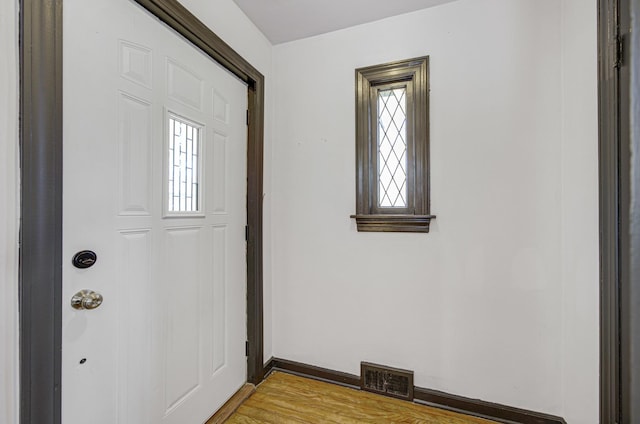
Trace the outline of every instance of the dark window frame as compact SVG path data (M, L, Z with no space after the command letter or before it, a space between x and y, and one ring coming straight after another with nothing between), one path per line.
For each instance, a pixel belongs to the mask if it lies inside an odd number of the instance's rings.
M429 57L425 56L416 58L356 69L356 214L351 217L356 219L358 231L371 232L428 232L431 219L436 217L430 214L429 143ZM406 85L407 113L407 208L383 207L378 206L378 160L377 139L378 115L377 106L378 92L391 86Z

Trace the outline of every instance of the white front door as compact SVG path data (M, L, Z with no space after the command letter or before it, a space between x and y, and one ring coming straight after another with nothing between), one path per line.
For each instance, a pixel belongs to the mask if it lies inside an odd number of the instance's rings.
M63 309L62 422L66 424L109 424L204 423L246 380L246 249L244 231L246 220L246 126L247 86L130 0L64 0L64 78ZM103 303L95 309L73 309L70 302L74 294L86 288L103 295ZM92 250L98 258L89 268L78 268L71 262L76 252Z

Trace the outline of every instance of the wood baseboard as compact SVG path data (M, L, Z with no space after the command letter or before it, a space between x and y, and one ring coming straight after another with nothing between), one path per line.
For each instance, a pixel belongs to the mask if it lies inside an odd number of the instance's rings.
M253 384L247 383L242 387L205 423L208 424L222 424L234 413L241 404L255 392L256 388Z
M477 399L468 398L443 392L418 387L414 387L414 398L416 402L457 412L461 412L466 414L485 418L504 423L523 424L566 424L566 421L560 417L489 402Z
M345 386L357 389L360 389L360 378L359 376L323 368L283 359L276 358L272 358L265 367L265 376L274 370L278 370L298 375Z
M488 419L506 424L567 424L563 418L555 416L484 401L483 400L467 398L438 391L418 387L414 387L414 396L415 402L472 416ZM360 389L360 377L356 375L345 373L279 358L271 358L264 368L264 374L266 375L275 370L311 378L353 388Z

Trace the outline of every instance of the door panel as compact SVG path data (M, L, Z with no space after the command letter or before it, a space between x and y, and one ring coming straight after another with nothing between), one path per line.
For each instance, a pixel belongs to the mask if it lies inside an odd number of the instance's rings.
M246 247L244 237L246 218L246 85L129 0L66 0L64 11L64 187L63 246L65 258L63 269L63 420L64 424L94 423L202 423L246 381ZM74 310L68 300L80 289L91 289L104 295L104 303L94 310ZM73 268L70 260L75 252L87 249L97 252L96 265L86 269Z

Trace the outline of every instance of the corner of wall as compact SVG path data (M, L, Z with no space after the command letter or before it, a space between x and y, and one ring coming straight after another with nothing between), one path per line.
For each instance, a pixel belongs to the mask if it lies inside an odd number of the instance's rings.
M272 264L273 240L273 227L272 223L273 211L273 149L274 131L273 126L275 111L275 102L273 54L273 49L270 50L270 58L271 64L268 77L265 76L265 129L264 174L264 225L263 229L264 251L263 287L264 311L263 321L264 329L264 363L266 364L274 354L273 343L273 268Z

